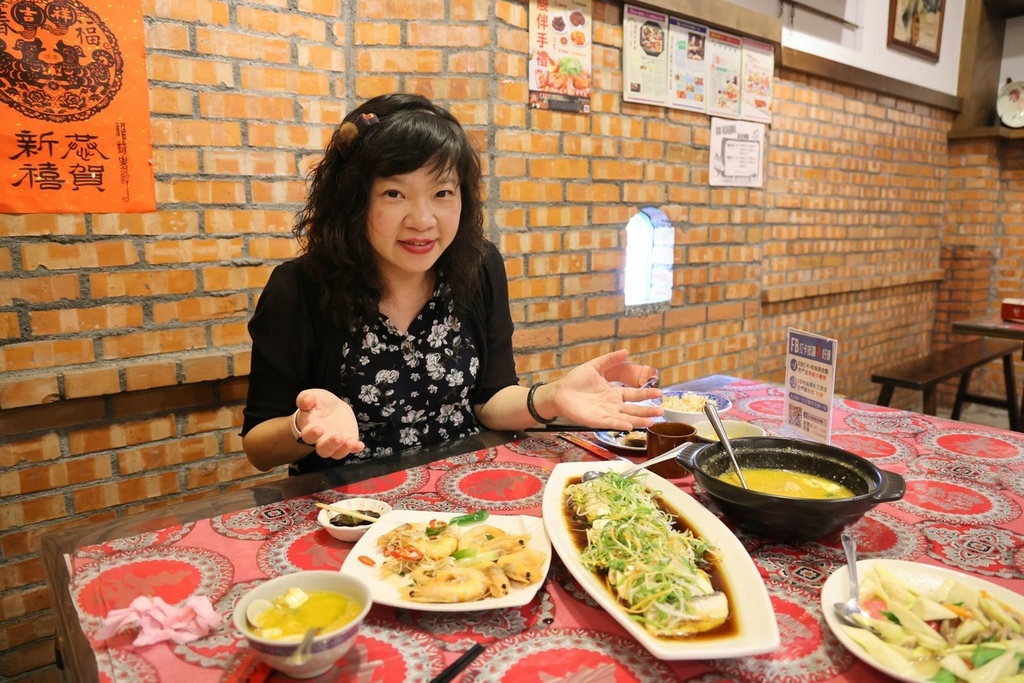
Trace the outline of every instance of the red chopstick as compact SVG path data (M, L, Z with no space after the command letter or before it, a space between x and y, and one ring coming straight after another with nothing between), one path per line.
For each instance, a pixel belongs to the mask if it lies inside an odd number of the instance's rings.
M588 440L571 433L561 433L560 437L606 460L618 460L622 459L619 455L592 442Z

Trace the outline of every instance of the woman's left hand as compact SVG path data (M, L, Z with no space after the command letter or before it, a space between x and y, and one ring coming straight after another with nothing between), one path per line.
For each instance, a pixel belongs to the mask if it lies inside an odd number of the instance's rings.
M647 427L654 422L651 418L664 415L660 406L642 405L637 402L661 397L662 393L657 387L639 388L653 377L657 377L657 370L652 367L625 362L628 355L627 350L620 350L597 357L575 368L552 385L555 390L553 402L561 421L612 430L628 430Z

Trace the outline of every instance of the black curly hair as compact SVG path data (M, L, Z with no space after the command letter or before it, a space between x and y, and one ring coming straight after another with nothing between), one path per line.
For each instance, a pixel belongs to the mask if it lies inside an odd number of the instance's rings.
M371 186L375 179L409 173L424 167L443 173L453 171L459 179L462 208L457 235L436 263L438 271L457 306L464 307L477 290L484 249L481 171L478 156L460 123L450 112L415 94L387 94L370 99L348 114L327 144L324 156L311 170L309 195L293 231L303 249L310 273L323 290L319 306L336 325L353 325L359 320L367 321L377 314L384 293L380 272L367 235L367 218Z

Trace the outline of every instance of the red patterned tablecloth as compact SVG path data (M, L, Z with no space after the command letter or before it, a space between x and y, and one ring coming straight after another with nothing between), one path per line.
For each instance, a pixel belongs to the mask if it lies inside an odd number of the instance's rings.
M330 538L317 524L315 504L363 494L382 498L398 509L446 511L487 508L496 513L539 515L544 484L555 463L593 458L588 452L552 434L537 436L341 488L78 549L72 558L72 595L104 681L237 681L266 679L268 672L251 661L243 638L230 626L230 614L239 596L262 580L301 569L339 569L352 546ZM776 542L736 531L764 576L776 611L782 646L773 654L729 660L665 662L654 658L583 592L557 559L536 598L523 608L444 614L374 605L352 651L319 681L427 681L477 641L488 646L459 680L519 683L559 681L772 681L887 680L848 653L825 626L818 601L822 583L845 562L836 537L802 544ZM1024 593L1024 435L845 400L836 399L832 442L906 478L904 499L876 507L852 528L863 556L910 560L954 568ZM182 646L167 643L135 648L131 630L103 643L91 638L110 609L123 608L141 594L178 603L193 595L207 595L225 619L224 626L210 636ZM785 399L774 385L741 380L715 391L734 402L728 417L750 420L770 430L781 426ZM717 513L714 503L687 477L679 486ZM268 680L287 680L275 673Z

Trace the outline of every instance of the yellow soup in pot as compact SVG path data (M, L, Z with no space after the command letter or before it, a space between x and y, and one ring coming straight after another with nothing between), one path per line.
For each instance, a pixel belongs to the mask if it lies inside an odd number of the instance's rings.
M854 493L849 489L829 479L815 475L787 470L758 468L743 468L742 472L748 487L752 490L773 495L795 498L816 499L836 499L853 497ZM720 480L736 486L742 486L736 473L731 470L718 477Z
M272 602L272 606L259 614L254 623L251 623L253 633L260 637L273 640L293 639L304 636L309 629L316 628L322 633L330 632L342 627L352 621L359 615L361 608L357 601L344 594L328 591L305 591L293 588Z

